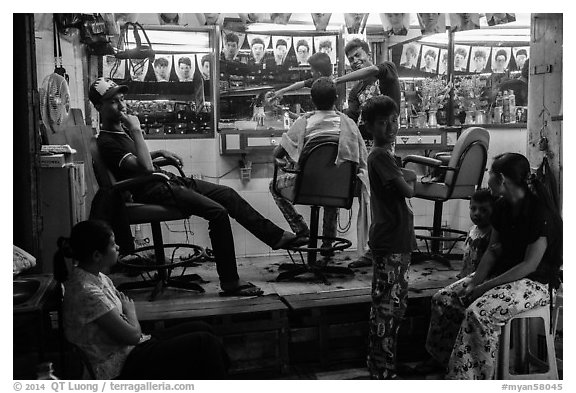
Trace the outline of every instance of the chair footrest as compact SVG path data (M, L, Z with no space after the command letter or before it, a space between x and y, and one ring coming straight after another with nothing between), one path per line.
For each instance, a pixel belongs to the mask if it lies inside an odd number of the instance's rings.
M422 240L427 240L450 241L465 241L467 234L467 232L455 229L447 228L442 228L441 232L445 233L454 234L457 236L431 236L418 234L414 234L416 238ZM414 228L415 231L427 231L432 232L434 227L416 226Z
M309 245L305 246L295 247L289 247L285 249L292 251L307 252L318 252L341 251L350 247L351 247L352 243L350 240L342 238L334 237L317 236L316 239L328 242L329 241L333 243L331 247L313 247Z

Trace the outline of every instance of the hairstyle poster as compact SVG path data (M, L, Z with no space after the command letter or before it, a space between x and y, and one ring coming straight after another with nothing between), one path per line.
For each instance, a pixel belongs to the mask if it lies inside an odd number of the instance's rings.
M427 35L439 33L444 33L446 30L446 13L418 13L417 15L418 21L420 25L422 35Z
M471 49L469 71L475 73L490 72L487 69L488 60L490 59L491 49L490 47L483 47L473 46Z
M449 13L450 21L451 31L455 32L458 31L462 31L478 29L480 28L479 15L478 13Z
M392 35L407 36L410 23L410 13L381 13L379 14L383 27L384 31L386 35Z
M314 42L315 53L318 52L325 53L329 55L332 64L336 64L336 48L337 36L316 36L313 38Z
M250 59L256 64L260 64L262 63L270 43L270 35L247 34L247 39L251 50L251 54Z
M202 15L204 19L204 25L218 25L222 26L224 19L224 14L218 13L204 13L200 15Z
M243 45L247 34L232 31L228 30L222 30L222 37L221 41L222 45L221 53L225 60L231 61L236 60L238 54L240 49Z
M369 15L365 13L344 13L345 24L347 28L348 33L359 33L364 21Z
M118 59L114 56L110 55L103 56L103 71L102 76L112 79L125 79L125 75L126 59Z
M172 55L159 55L157 54L153 62L153 68L155 77L157 82L165 82L169 81L170 75L172 68Z
M292 47L293 42L293 38L290 36L271 36L275 63L278 66L283 65L285 62Z
M313 49L313 37L294 37L293 40L294 40L293 44L295 49L297 61L298 65L308 65L308 58L312 55Z
M203 80L209 80L211 71L212 63L212 55L209 53L198 53L195 55L196 61L196 72L201 76Z
M284 25L288 24L289 21L292 14L293 13L271 13L270 15L270 19L272 23L276 24L280 24Z
M524 47L516 47L512 48L512 52L514 56L515 61L517 70L522 70L524 64L529 57L530 48L531 47L528 46Z
M410 43L403 46L403 49L400 62L400 66L405 68L412 69L416 70L419 57L420 53L420 49L422 45L414 43Z
M435 74L437 73L440 48L427 46L423 44L421 49L420 66L420 70L427 73L431 73Z
M194 54L179 54L174 56L174 62L175 72L180 82L192 82L196 68L196 62Z
M510 61L511 47L493 47L492 50L491 65L492 63L492 71L495 73L503 73L507 71L508 65Z
M311 13L312 18L316 31L326 31L328 25L332 14L330 13Z
M439 59L438 72L440 75L445 75L447 74L448 66L448 51L449 50L441 48L443 49L440 49Z
M489 26L493 26L507 23L516 21L516 18L514 13L486 13L486 16L487 22Z
M467 67L470 50L470 46L466 45L455 45L454 54L454 72L463 72L467 71Z

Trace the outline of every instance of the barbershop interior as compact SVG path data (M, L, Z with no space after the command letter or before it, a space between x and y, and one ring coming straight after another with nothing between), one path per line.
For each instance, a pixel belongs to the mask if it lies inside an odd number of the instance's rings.
M164 380L410 380L480 379L563 380L562 202L563 198L563 13L372 13L13 13L13 114L13 250L13 379Z

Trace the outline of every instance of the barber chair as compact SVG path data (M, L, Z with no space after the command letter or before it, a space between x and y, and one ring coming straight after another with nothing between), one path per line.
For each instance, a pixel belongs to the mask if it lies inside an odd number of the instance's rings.
M451 199L470 199L475 190L481 187L483 176L486 169L487 155L490 137L486 129L479 127L472 127L465 130L458 139L451 154L441 153L437 158L409 155L402 160L404 168L411 163L423 165L428 169L428 173L416 182L415 189L415 197L434 201L433 227L415 226L416 238L426 242L427 252L423 255L429 259L438 260L447 266L451 267L448 257L457 241L465 240L467 232L454 229L442 228L442 217L443 203ZM443 253L440 249L440 242L453 243L448 252ZM426 233L431 235L422 235L422 230Z
M275 188L279 169L284 172L297 174L295 185L278 191L294 204L306 205L311 206L310 231L310 239L307 246L288 248L292 263L280 265L280 269L288 270L279 274L275 281L290 279L305 273L311 273L326 284L330 284L325 274L354 275L354 271L346 267L330 266L326 263L316 262L317 253L323 251L328 253L343 250L350 247L352 243L346 239L336 237L332 238L318 235L319 225L319 213L320 207L330 207L350 209L353 201L357 174L357 164L346 161L336 167L335 162L338 150L338 138L330 138L330 140L324 139L315 144L313 139L311 144L304 147L296 169L289 169L276 165L274 170L273 183ZM332 240L332 248L320 248L316 245L318 240ZM301 259L301 264L295 262L290 251L299 252ZM304 261L303 252L307 252L307 262Z
M127 290L147 288L153 288L149 301L153 301L166 287L171 287L195 291L203 293L204 289L197 283L205 282L196 274L184 275L186 268L199 265L195 263L204 257L204 251L202 247L195 245L177 243L171 244L164 244L162 236L161 222L186 219L190 216L183 213L175 207L152 204L135 203L130 200L129 192L133 187L154 183L166 183L168 179L165 175L158 173L121 181L117 181L101 159L98 149L96 137L91 140L90 149L94 171L99 187L117 190L127 195L125 205L129 224L150 224L152 229L153 245L137 248L131 253L121 253L118 264L139 271L142 281L123 283L117 286L119 290ZM162 166L172 165L177 168L181 176L185 176L181 167L175 162L162 158L153 162L157 165ZM185 259L174 261L175 254L178 249L190 249ZM144 258L141 254L153 249L155 258L152 262L149 258ZM172 270L178 267L184 268L179 276L171 276ZM165 254L165 248L173 249L171 260L167 260ZM149 272L156 272L153 277ZM137 258L128 258L130 256Z

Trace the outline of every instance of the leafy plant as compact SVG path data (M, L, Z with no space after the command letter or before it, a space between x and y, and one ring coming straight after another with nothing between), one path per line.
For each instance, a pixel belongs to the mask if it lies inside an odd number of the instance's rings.
M422 110L437 110L443 107L450 89L442 76L431 78L426 78L423 80L419 90L419 95L422 101Z
M454 99L457 105L463 110L477 110L482 109L485 103L482 99L484 89L486 86L486 81L478 75L472 75L461 78L455 82Z

